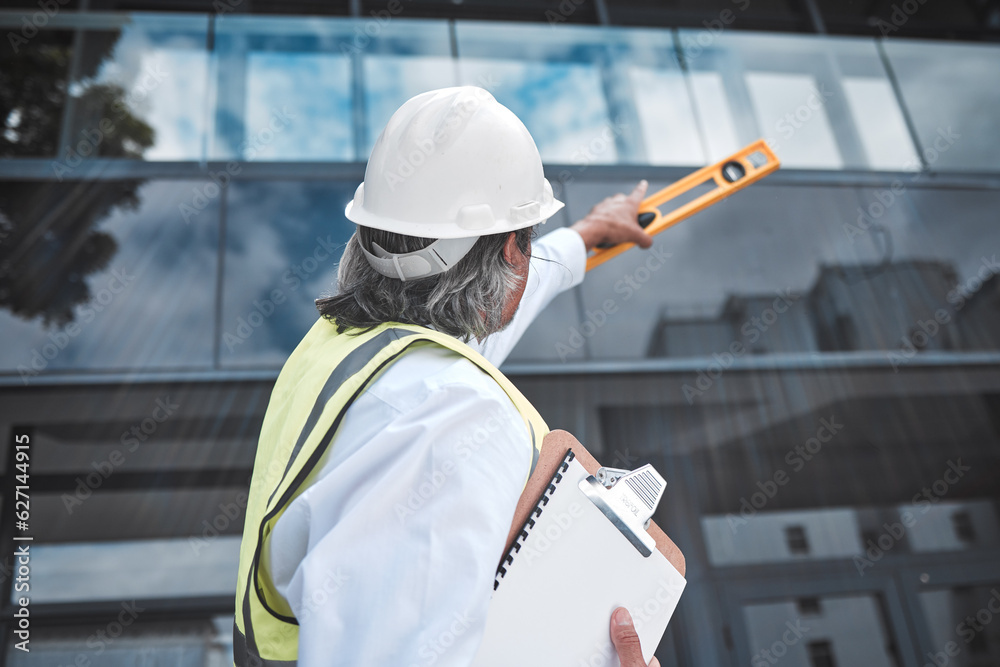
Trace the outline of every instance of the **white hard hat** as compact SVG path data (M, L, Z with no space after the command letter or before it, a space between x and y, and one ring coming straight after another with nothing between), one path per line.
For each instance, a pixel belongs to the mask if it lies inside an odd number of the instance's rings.
M564 205L553 197L551 185L544 177L541 160L536 145L522 122L482 87L465 86L430 91L411 98L394 113L373 147L363 182L344 212L356 224L400 234L443 240L414 253L395 255L376 246L375 255L365 250L366 258L381 273L404 280L433 275L446 270L465 255L479 236L508 232L544 222Z

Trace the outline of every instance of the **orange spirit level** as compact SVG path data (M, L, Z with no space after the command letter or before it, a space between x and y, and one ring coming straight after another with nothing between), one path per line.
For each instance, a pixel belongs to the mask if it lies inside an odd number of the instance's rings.
M644 199L639 206L639 222L650 235L654 235L686 219L777 170L780 166L780 162L763 139L749 145L727 158L715 164L707 166L681 179ZM715 186L712 190L676 208L665 215L658 209L661 205L699 186L713 181ZM588 258L586 267L588 271L633 247L634 243L624 243L612 247L595 249Z

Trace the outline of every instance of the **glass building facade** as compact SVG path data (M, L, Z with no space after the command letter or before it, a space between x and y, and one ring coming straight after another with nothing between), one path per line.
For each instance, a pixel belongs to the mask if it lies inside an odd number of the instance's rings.
M0 579L8 644L0 656L10 665L227 665L231 659L231 618L242 516L259 427L277 371L316 316L313 299L332 290L338 256L354 227L343 216L379 131L401 102L425 90L464 83L486 87L525 122L538 144L549 180L567 206L541 230L572 224L600 200L647 177L653 191L762 137L783 161L782 170L660 235L651 253L633 250L598 268L541 314L503 368L554 427L571 431L607 466L654 464L670 484L656 518L687 556L689 585L657 654L664 665L852 665L1000 665L1000 277L1000 9L995 2L872 3L866 11L824 0L747 2L376 3L329 4L323 17L269 15L311 9L308 3L185 4L186 13L120 12L131 5L72 1L53 13L32 5L0 13L0 423L3 434ZM12 647L17 435L31 435L32 654Z

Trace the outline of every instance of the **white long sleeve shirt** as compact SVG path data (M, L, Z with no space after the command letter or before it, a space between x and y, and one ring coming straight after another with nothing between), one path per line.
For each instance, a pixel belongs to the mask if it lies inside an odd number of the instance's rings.
M532 443L519 413L496 382L463 356L436 346L422 346L401 356L351 405L315 482L292 503L276 524L269 543L271 571L277 590L289 602L299 622L299 666L310 667L321 665L468 666L478 649L493 588L494 574L504 548L513 513L530 468ZM557 294L582 282L587 252L579 234L563 227L534 242L526 287L518 311L507 329L471 345L496 365L500 365L536 316Z

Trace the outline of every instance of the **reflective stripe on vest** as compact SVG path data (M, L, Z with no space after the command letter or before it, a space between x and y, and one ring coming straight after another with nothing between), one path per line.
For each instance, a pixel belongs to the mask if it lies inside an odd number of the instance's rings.
M298 623L291 608L274 587L269 576L267 540L275 524L291 502L313 482L321 460L328 451L348 408L384 369L416 345L438 344L454 351L476 364L503 388L523 418L533 443L529 475L537 464L542 440L549 428L529 402L497 368L471 348L448 335L419 326L388 323L357 335L337 334L335 325L321 317L292 353L275 383L264 419L254 465L240 555L234 630L234 664L238 667L289 667L296 665L298 649Z

